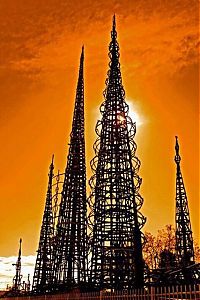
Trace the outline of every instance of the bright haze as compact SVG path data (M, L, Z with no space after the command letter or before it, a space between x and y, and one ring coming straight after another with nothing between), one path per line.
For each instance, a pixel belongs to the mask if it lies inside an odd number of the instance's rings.
M92 146L96 138L94 129L99 113L98 109L103 100L102 92L105 88L106 73L108 69L108 47L113 13L116 14L117 29L120 48L120 59L123 82L132 117L135 114L138 125L135 139L138 147L136 153L141 161L140 175L143 180L140 191L144 199L143 214L148 218L144 230L155 233L167 224L174 224L175 198L175 170L174 156L175 134L179 139L182 171L187 192L194 236L197 240L199 234L198 229L199 200L198 179L198 26L198 4L196 0L173 0L168 1L152 0L121 1L115 0L106 1L32 0L6 1L0 0L0 7L0 129L0 167L0 207L1 211L0 224L0 257L17 255L19 238L23 237L23 255L34 255L37 248L47 186L48 170L52 154L55 153L55 173L59 168L62 173L65 168L71 125L81 47L85 44L85 107L87 178L91 176L89 162L94 155Z

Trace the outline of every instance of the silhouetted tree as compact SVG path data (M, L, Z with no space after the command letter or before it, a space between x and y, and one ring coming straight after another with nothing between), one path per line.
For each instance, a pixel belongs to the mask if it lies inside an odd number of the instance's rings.
M156 236L149 232L145 232L146 243L143 250L143 255L145 262L149 269L154 269L159 267L163 267L167 268L170 266L174 267L175 259L175 228L171 225L166 225L163 229L159 230ZM196 241L195 243L194 241L195 259L196 262L200 262L200 249Z

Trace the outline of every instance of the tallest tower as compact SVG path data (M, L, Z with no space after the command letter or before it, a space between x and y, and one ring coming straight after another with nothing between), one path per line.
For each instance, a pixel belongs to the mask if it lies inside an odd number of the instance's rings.
M90 207L91 211L89 216L91 228L91 251L90 280L92 285L97 289L108 289L117 290L130 289L134 287L138 288L143 286L142 236L141 230L146 220L139 211L142 205L143 201L138 192L140 186L141 180L137 174L141 162L135 156L136 145L134 141L136 126L129 117L129 108L125 101L125 93L122 82L119 59L119 46L117 39L115 16L114 15L111 36L111 41L109 47L109 56L110 60L106 83L106 88L104 92L104 101L100 108L102 119L96 123L96 132L98 137L94 145L95 157L91 162L91 166L94 174L90 180L92 191L90 198Z

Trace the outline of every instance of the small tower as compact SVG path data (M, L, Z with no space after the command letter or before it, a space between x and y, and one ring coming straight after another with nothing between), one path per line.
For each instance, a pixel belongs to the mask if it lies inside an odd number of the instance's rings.
M176 135L176 140L175 149L176 153L175 157L176 169L176 221L175 219L176 225L176 253L178 265L185 267L191 265L194 261L194 255L193 240L191 226L187 197L180 166L181 158L179 154L179 149L178 138Z
M52 267L51 263L52 249L53 227L52 206L52 188L53 172L54 166L53 161L54 157L53 155L49 170L49 175L48 188L46 197L46 201L44 213L42 223L39 243L35 267L33 279L33 284L32 289L33 293L41 294L50 292L50 288L49 284L51 281Z
M16 273L13 279L13 285L12 290L13 294L17 294L20 293L21 287L21 281L22 277L21 272L21 248L22 240L20 237L19 246L18 258L16 264L12 264L16 266Z
M104 289L119 290L137 288L141 288L144 283L143 273L142 240L142 236L141 229L145 223L145 219L139 211L143 203L143 199L139 194L139 188L142 181L137 174L141 163L135 155L136 145L134 141L134 137L136 130L136 125L129 116L129 108L125 101L125 93L122 82L119 59L119 46L117 39L115 16L114 15L109 50L109 59L110 57L108 76L106 80L106 88L103 94L105 99L100 108L102 119L97 122L96 131L98 137L94 145L95 156L91 162L91 166L94 173L90 180L90 184L92 191L89 201L90 203L90 213L89 218L90 222L91 236L90 242L91 244L90 283L94 289L100 290Z
M73 117L72 130L70 136L69 151L67 159L67 163L60 206L59 214L56 231L56 246L53 257L53 285L55 289L69 289L75 286L82 286L86 282L87 268L87 255L86 251L87 239L87 217L86 194L86 176L85 153L84 120L84 83L83 74L84 50L83 47L80 59L80 64L74 111Z

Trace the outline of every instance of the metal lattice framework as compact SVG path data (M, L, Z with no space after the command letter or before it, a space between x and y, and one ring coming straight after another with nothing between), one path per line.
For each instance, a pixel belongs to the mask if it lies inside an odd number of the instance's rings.
M175 151L176 151L175 159L176 167L176 215L175 219L176 223L176 250L177 266L181 269L177 274L177 280L187 282L185 283L195 282L200 280L200 274L199 265L195 264L192 231L191 226L189 210L187 197L183 179L181 171L180 164L181 158L179 152L179 148L178 137L176 137Z
M53 281L52 285L55 290L69 289L77 285L81 286L86 282L87 270L87 253L86 249L87 241L87 212L86 189L86 176L85 153L84 122L84 86L83 73L84 51L83 48L80 61L79 75L76 96L71 135L70 136L69 152L67 160L67 166L65 171L65 175L59 212L57 223L55 236L56 244L53 255Z
M20 293L21 287L22 289L22 284L21 279L22 281L21 268L21 249L22 239L20 239L19 243L19 247L18 258L16 264L14 264L16 267L16 271L15 275L13 279L13 283L12 290L13 295Z
M53 226L52 203L52 189L53 171L54 167L53 162L53 157L49 170L49 175L48 188L46 197L46 201L41 228L39 244L37 254L35 268L34 272L32 289L33 293L46 293L50 291L50 285L52 273L51 262L52 258L52 254Z
M134 140L136 129L136 125L128 115L129 108L125 101L125 93L122 82L119 59L119 46L117 40L116 24L114 15L109 50L109 55L110 59L108 75L106 82L106 88L103 94L105 99L100 108L102 119L97 122L96 131L98 137L94 145L95 156L91 162L91 167L94 174L89 181L92 191L91 195L89 199L90 211L89 216L90 232L90 284L97 289L106 289L117 290L130 289L134 287L138 288L143 286L143 267L142 249L143 237L141 230L146 220L139 211L143 203L143 200L139 193L139 188L141 183L141 179L137 174L141 163L135 155L136 147Z
M186 266L194 262L194 254L193 241L191 225L187 197L180 166L181 158L179 154L179 150L178 137L176 137L176 143L175 148L176 152L175 161L177 166L176 177L176 253L178 261L180 265L184 265Z
M55 239L56 229L57 225L59 216L59 209L61 201L62 195L62 190L64 182L64 178L65 174L64 173L60 173L59 169L58 172L53 178L52 189L52 208L53 220L54 238L54 243L56 248L56 237Z

